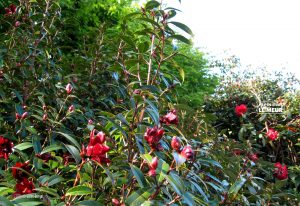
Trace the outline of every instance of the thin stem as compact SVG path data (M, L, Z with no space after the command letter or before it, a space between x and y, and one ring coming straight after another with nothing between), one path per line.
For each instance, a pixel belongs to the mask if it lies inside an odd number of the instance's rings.
M150 54L148 66L147 82L147 85L151 84L150 83L150 77L152 65L152 58L154 47L155 36L153 33L152 38L151 45Z

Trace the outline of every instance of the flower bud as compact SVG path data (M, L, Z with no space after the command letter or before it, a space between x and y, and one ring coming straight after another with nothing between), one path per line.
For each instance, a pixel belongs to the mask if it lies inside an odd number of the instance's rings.
M88 124L93 124L93 120L91 119L89 119L88 122Z
M65 88L67 92L67 94L71 94L71 93L73 89L72 85L69 83L65 86L67 87Z
M74 110L74 105L71 105L68 109L69 112L73 112Z
M24 112L21 117L21 119L23 119L27 118L28 114L28 112Z
M18 121L21 117L22 116L18 113L15 113L15 116Z
M119 206L120 204L119 200L115 198L113 198L112 201L113 206Z
M14 26L17 27L19 27L20 26L20 22L18 21L16 21Z
M154 177L156 176L156 170L155 169L151 169L148 173L149 176Z
M150 166L151 169L154 170L157 168L158 164L158 158L156 157L155 156L152 160L152 161L149 166Z
M46 112L45 115L44 113L42 120L43 118L43 121L46 121L48 117Z
M194 157L194 153L193 149L189 146L185 146L181 152L181 155L188 160L192 160Z
M172 138L171 145L172 149L179 152L181 148L181 144L179 138L175 136Z

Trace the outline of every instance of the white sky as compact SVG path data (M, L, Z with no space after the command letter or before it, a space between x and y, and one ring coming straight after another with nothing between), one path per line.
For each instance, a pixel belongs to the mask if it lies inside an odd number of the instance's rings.
M195 35L194 38L195 46L205 48L205 50L216 56L221 55L226 49L230 53L240 57L242 65L246 66L250 64L254 67L264 65L271 70L281 70L284 66L287 71L295 73L296 77L300 79L300 0L182 0L181 4L176 0L164 0L168 5L179 9L183 12L178 12L178 16L175 20L186 24L192 29Z

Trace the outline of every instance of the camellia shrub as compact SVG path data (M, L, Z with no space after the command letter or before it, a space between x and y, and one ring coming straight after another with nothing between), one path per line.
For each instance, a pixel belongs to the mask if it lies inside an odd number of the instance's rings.
M225 178L228 182L233 184L224 195L223 204L228 205L297 205L299 202L299 171L300 173L299 163L299 91L293 87L300 83L292 77L282 78L282 74L275 75L268 74L257 76L248 72L238 74L231 71L223 74L223 79L215 94L208 100L205 107L207 112L209 112L216 117L210 121L214 128L213 134L218 137L218 143L214 142L214 149L215 157L224 167Z
M170 29L176 27L191 36L191 31L186 25L172 20L178 10L171 8L164 8L158 1L149 1L144 7L124 17L112 28L100 26L93 42L87 37L83 37L81 45L74 45L75 50L63 47L73 44L61 44L70 33L64 34L67 22L64 18L64 11L57 1L21 1L1 2L0 69L0 205L164 205L216 205L221 199L224 189L218 177L222 172L222 166L207 153L200 152L200 142L188 136L186 131L179 129L180 119L174 101L176 94L174 90L182 83L183 71L170 67L166 67L178 52L173 49L172 43L174 39L189 44L190 40Z

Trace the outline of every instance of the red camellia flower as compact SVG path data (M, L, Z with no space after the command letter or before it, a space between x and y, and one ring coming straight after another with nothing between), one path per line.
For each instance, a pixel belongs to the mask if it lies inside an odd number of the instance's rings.
M194 157L194 152L192 148L190 147L192 146L185 146L181 152L181 155L188 160L192 160Z
M267 135L268 138L273 141L277 139L279 135L279 133L275 130L273 128L269 128L266 135Z
M274 164L275 168L273 176L274 174L274 178L275 177L280 180L283 180L288 178L288 170L286 165L282 166L284 165L282 165L278 162Z
M164 116L160 118L160 122L163 123L167 124L168 125L173 124L178 125L178 118L177 113L175 109L172 110Z
M14 4L10 4L10 6L6 8L5 7L5 12L6 12L5 16L8 16L14 14L16 11L16 6Z
M12 149L14 145L13 142L12 142L9 140L1 136L0 137L0 158L5 158L3 159L7 160L9 156L12 152Z
M71 94L73 89L73 86L69 83L67 84L65 89L66 89L67 94Z
M17 192L13 193L13 197L16 197L20 195L29 194L34 193L34 189L35 189L33 182L28 180L27 178L23 178L21 181L16 184L16 191Z
M247 112L247 106L244 104L240 104L242 105L237 105L235 108L235 112L237 116L241 116Z
M171 144L172 149L173 149L178 152L180 152L181 146L181 145L180 141L178 137L174 136L172 139Z
M90 157L91 157L91 159L101 164L104 163L110 163L110 161L107 157L106 159L106 154L110 149L108 146L103 144L105 142L106 138L104 133L102 132L98 132L96 136L94 135L95 133L95 129L91 131L90 136L90 141L86 149L86 155Z
M27 178L28 176L27 172L28 173L30 172L29 160L24 163L17 162L13 168L12 166L12 174L15 179L16 177L16 179L21 181L23 178ZM26 172L24 172L25 170Z
M164 133L164 130L162 129L160 129L156 126L152 127L154 128L147 128L146 133L145 131L144 137L145 139L152 149L157 150L158 150L159 146L159 142L162 137Z
M257 154L255 153L250 153L252 154L248 154L248 157L251 161L256 162L258 159L259 158Z

